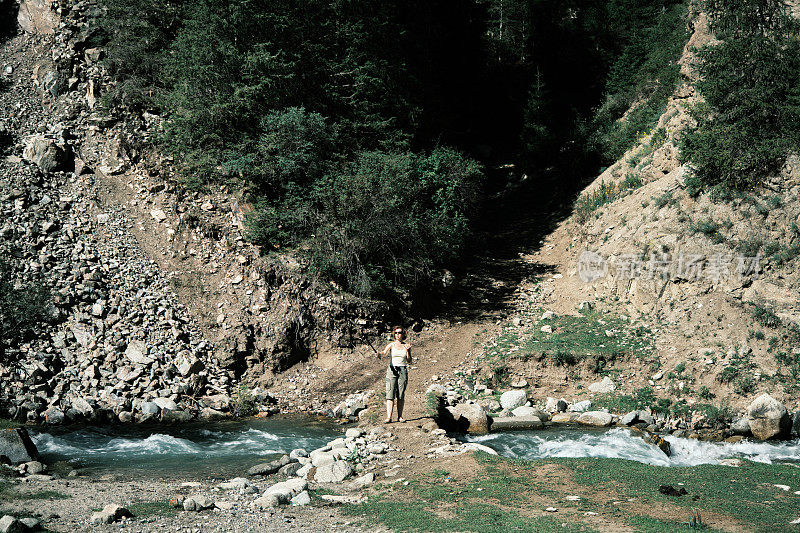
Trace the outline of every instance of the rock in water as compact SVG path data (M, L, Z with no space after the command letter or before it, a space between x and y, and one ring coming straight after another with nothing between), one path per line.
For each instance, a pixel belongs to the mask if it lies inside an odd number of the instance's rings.
M488 417L486 412L483 407L477 404L473 404L462 403L446 409L452 414L458 426L466 426L462 428L471 434L480 435L488 433ZM461 422L466 420L466 423Z
M39 454L34 444L31 440L26 429L22 428L14 428L12 429L0 430L0 454L8 457L11 462L15 464L37 460L39 459Z
M788 437L791 429L791 419L784 405L765 393L754 400L749 406L747 410L747 415L751 431L754 437L759 440L765 440L773 438L781 438Z
M493 418L491 427L493 431L506 430L531 430L543 428L543 424L540 418L534 415L530 415L528 416L498 417Z

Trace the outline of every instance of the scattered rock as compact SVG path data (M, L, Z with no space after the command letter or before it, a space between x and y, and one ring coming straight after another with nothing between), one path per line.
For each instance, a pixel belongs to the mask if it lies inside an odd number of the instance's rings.
M584 400L582 401L576 402L571 405L570 410L576 412L584 412L591 408L592 404L591 400Z
M93 513L90 519L90 523L95 524L110 524L122 518L128 518L133 515L125 508L116 504L108 504L100 511Z
M593 383L588 386L588 390L595 393L608 393L613 391L616 389L616 385L614 383L610 378L606 376L599 382Z
M311 503L311 499L309 493L304 490L292 498L290 502L292 506L303 506L307 505Z
M500 403L503 409L512 410L523 405L527 402L527 393L523 390L511 390L503 393L500 398Z
M337 461L336 462L322 466L318 468L314 477L314 480L319 483L339 483L343 481L353 473L353 468L347 461Z

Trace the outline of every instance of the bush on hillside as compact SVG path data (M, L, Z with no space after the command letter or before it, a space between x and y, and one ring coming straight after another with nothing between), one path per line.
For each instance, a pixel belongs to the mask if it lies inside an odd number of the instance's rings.
M20 343L30 338L35 332L38 327L48 319L49 294L43 286L32 283L22 286L16 285L13 279L11 264L0 258L0 363L5 363L7 358L7 350L17 348Z
M697 84L707 103L695 108L694 115L698 122L697 128L685 136L682 145L682 160L690 162L695 175L687 183L695 190L706 187L743 190L756 186L769 176L779 171L788 152L800 146L800 42L796 37L800 24L788 14L786 5L781 0L717 0L707 2L713 30L722 43L699 51L701 80Z

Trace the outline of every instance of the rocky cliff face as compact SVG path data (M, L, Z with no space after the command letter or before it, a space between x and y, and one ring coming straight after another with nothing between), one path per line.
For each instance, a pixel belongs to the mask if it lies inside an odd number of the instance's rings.
M272 376L321 351L347 350L358 337L381 331L386 308L347 298L331 287L304 278L290 257L266 261L243 240L243 210L236 195L224 187L207 193L188 193L176 184L171 160L148 151L142 142L161 121L157 116L110 116L96 103L112 80L104 69L102 43L90 22L100 11L93 2L25 0L19 4L20 33L0 44L0 132L5 140L0 167L0 252L13 264L16 284L41 283L52 293L51 322L30 341L13 348L5 364L0 364L0 415L33 421L107 417L125 421L153 418L182 419L205 409L225 407L233 386L241 380L269 384Z

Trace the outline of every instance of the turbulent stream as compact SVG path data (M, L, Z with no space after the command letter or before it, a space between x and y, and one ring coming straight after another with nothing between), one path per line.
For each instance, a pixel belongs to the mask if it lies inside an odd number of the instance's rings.
M736 458L768 463L779 461L800 461L800 440L771 443L744 441L737 443L712 442L668 436L664 437L670 443L672 454L669 458L659 449L626 429L595 430L572 428L560 428L537 431L519 431L496 433L483 436L466 436L463 440L487 445L503 456L526 459L538 459L552 457L588 457L621 458L659 466L692 466L702 464L717 464L721 459Z
M68 461L88 474L125 474L133 477L230 476L243 475L249 467L300 447L309 451L322 446L341 435L341 429L332 424L310 419L282 418L272 418L242 422L222 422L176 426L116 426L55 429L51 427L31 432L32 439L46 462Z
M111 426L33 430L32 438L47 463L66 461L90 475L122 474L131 477L164 477L169 478L207 476L232 477L244 474L249 467L297 448L314 449L341 435L341 427L311 419L273 418L240 422L225 422L180 426ZM557 457L621 458L659 466L687 466L718 463L721 459L736 458L769 463L780 461L800 462L800 441L719 443L667 436L672 449L671 458L627 429L594 430L584 428L562 427L536 431L518 431L495 433L483 436L463 436L462 440L490 446L502 456L526 459Z

